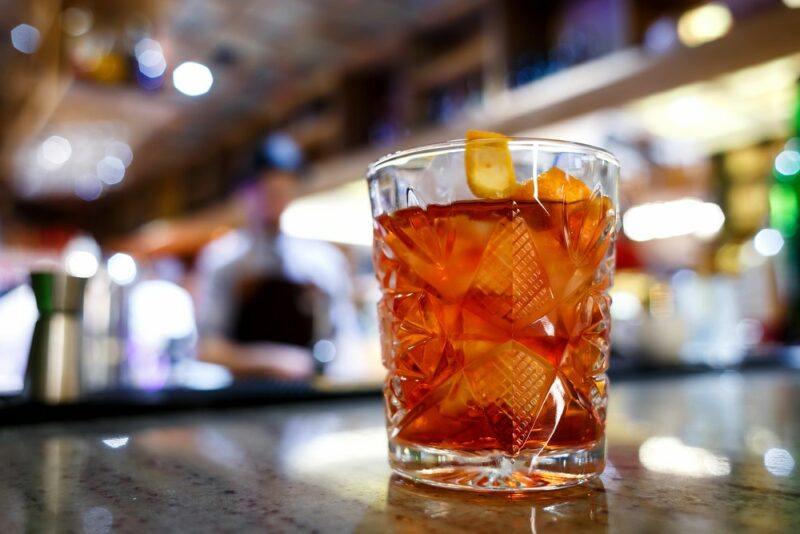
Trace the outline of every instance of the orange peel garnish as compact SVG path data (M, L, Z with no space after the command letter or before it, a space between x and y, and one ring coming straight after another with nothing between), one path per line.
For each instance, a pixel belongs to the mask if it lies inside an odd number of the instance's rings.
M589 188L580 180L567 174L555 166L537 176L535 185L533 178L520 184L512 194L511 198L517 200L535 200L553 202L561 202L572 203L588 199L591 195Z
M591 198L591 190L580 180L567 174L557 167L552 167L535 178L521 183L516 182L513 160L508 145L509 138L502 134L488 131L470 130L466 133L465 164L468 185L473 194L480 198L491 199L537 200L541 201L573 203Z
M465 160L465 166L468 185L473 194L479 198L492 199L509 198L516 190L518 186L515 177L513 162L508 145L508 137L498 133L473 130L469 130L466 135Z

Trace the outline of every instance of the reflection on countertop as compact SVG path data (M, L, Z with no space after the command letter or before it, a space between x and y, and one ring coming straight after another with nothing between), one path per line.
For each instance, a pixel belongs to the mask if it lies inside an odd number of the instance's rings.
M381 404L375 399L178 414L85 422L34 425L0 429L0 457L4 458L0 479L0 512L5 532L84 531L88 532L176 530L189 531L256 530L344 532L446 532L464 530L492 532L610 531L797 532L800 527L800 468L794 464L800 453L800 373L758 371L621 383L613 389L608 422L609 462L605 474L590 485L557 492L512 497L473 495L417 486L392 476L387 466Z

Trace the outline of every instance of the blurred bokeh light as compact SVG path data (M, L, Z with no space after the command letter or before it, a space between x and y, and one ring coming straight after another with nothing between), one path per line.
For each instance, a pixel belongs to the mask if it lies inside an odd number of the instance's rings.
M314 316L303 346L315 374L376 383L382 375L375 308L379 292L371 268L372 217L364 175L368 164L386 153L463 136L468 128L584 142L608 149L621 160L620 233L611 317L614 324L613 368L732 368L789 351L800 339L800 85L800 7L795 0L632 2L593 0L530 2L518 0L332 0L324 2L249 0L102 1L5 3L0 9L3 37L0 54L0 314L19 306L21 322L29 311L27 276L34 269L60 269L89 280L88 353L109 354L117 376L150 390L178 382L204 388L230 383L242 362L207 359L203 353L215 312L243 325L248 314L227 303L248 294L270 293L248 276L274 267L299 294L298 317ZM648 442L639 453L646 469L710 477L724 475L727 459L666 435ZM0 351L13 346L13 361L0 368L0 388L21 383L10 374L24 368L30 331L18 338L0 332ZM790 465L778 442L757 451L776 472ZM308 265L286 269L288 249L305 251ZM663 457L681 459L670 468ZM336 296L317 285L336 287Z

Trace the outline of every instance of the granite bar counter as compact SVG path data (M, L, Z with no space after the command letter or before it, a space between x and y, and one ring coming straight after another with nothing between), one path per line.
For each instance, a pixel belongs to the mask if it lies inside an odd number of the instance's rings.
M0 428L0 532L32 532L461 532L734 532L800 532L800 468L794 463L800 454L800 374L793 371L752 371L628 382L613 386L608 420L609 460L605 473L591 484L566 490L517 496L477 495L418 486L393 477L387 465L381 401L377 398L194 412Z

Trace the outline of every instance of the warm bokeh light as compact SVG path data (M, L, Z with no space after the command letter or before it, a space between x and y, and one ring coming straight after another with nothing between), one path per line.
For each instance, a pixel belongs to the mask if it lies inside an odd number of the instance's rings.
M728 7L721 3L710 3L685 12L678 21L678 35L680 39L686 46L693 47L701 45L720 38L728 32L733 24L733 17Z
M732 147L748 146L764 139L785 136L792 117L793 104L796 94L796 83L800 66L800 54L786 57L736 71L722 76L652 95L631 104L629 108L650 134L657 137L684 143L707 154L728 151Z
M92 27L94 20L92 12L85 8L73 6L63 11L61 18L62 26L65 32L74 37L80 36L86 34Z

